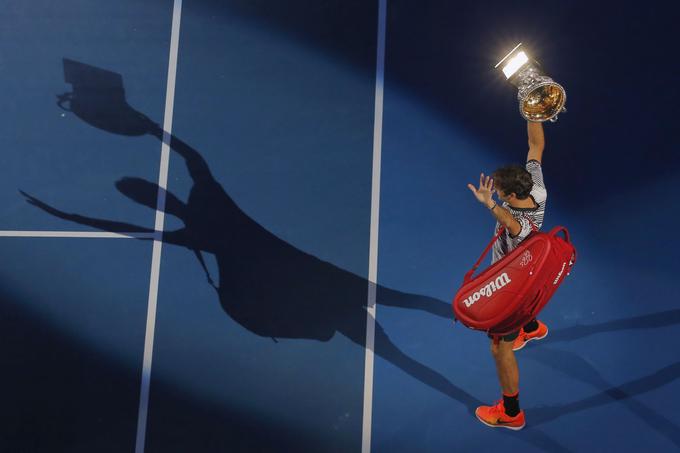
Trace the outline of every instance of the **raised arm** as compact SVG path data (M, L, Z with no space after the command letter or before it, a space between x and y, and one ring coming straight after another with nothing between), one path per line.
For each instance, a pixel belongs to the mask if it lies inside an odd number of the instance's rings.
M545 145L545 141L542 123L540 122L532 122L528 121L527 124L528 139L529 149L527 157L527 161L533 160L542 161L542 156Z

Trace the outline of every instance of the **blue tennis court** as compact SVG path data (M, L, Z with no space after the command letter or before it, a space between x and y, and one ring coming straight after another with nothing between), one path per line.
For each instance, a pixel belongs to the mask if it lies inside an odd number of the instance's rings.
M498 448L527 451L666 451L680 448L680 425L673 416L680 392L678 259L674 228L679 219L674 198L680 179L677 135L673 123L678 94L673 27L678 15L662 2L543 5L535 2L457 4L445 1L269 0L31 1L9 0L0 19L0 77L7 93L0 136L3 152L0 229L4 399L0 452L438 452ZM466 185L505 163L524 163L527 150L526 124L517 110L516 91L493 67L503 53L522 40L568 92L567 113L545 128L544 176L549 196L545 227L567 226L580 256L572 273L540 316L550 329L548 337L518 352L521 401L528 423L522 431L493 430L478 422L473 410L501 397L487 336L454 323L450 304L463 278L493 234L494 219L473 199Z

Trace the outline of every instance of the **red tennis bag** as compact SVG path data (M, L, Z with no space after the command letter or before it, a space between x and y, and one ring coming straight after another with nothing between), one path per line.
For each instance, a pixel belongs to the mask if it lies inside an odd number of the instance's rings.
M498 238L504 232L504 228L493 238L473 268L465 274L463 283L452 302L456 319L469 328L485 331L496 337L513 333L538 315L558 287L569 273L576 259L576 250L570 241L567 229L560 226L555 227L548 233L539 232L532 224L533 231L511 252L482 272L476 277L471 277ZM563 233L564 239L558 234Z

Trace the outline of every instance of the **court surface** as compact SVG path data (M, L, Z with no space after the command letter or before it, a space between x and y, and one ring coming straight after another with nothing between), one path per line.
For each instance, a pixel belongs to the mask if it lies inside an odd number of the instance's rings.
M327 1L156 0L119 2L10 0L0 19L0 77L4 85L0 234L4 391L0 451L137 452L201 451L436 452L499 448L526 451L665 451L680 448L680 425L673 415L680 392L680 359L676 345L680 329L675 196L680 180L677 135L671 125L678 98L676 62L615 68L632 51L658 63L671 47L672 13L630 4L611 9L579 2L547 12L534 3L455 5L445 1L403 2ZM518 113L513 90L493 71L494 59L523 38L567 91L569 112L546 126L545 177L549 200L544 228L566 225L580 254L573 272L541 315L551 333L519 352L521 402L528 424L521 432L488 429L474 418L474 409L501 397L486 336L453 323L449 301L492 234L493 221L465 188L483 172L526 157L526 127ZM366 317L371 287L378 305Z

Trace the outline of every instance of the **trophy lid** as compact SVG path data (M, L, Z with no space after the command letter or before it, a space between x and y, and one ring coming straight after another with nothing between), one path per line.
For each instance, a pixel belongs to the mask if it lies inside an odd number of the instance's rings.
M506 79L510 79L515 74L524 66L529 62L529 58L523 50L519 50L523 43L520 43L497 63L494 68L495 69L502 65L502 70L506 77Z

